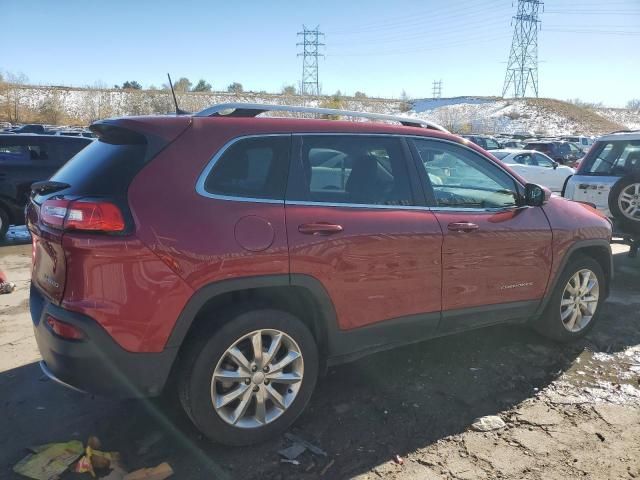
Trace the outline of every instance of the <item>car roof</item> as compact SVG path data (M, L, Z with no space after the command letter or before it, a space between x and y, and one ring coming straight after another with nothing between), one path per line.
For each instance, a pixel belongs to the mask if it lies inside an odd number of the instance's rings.
M625 140L623 141L632 140L640 140L640 130L636 131L620 132L613 133L601 136L596 140L601 141L610 141Z

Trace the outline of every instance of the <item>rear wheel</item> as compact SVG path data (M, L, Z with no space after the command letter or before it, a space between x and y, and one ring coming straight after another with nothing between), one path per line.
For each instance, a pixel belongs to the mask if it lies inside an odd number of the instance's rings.
M6 211L0 206L0 240L3 240L5 237L9 227L9 217Z
M609 209L624 230L633 233L640 233L640 177L636 176L628 176L620 179L613 187L610 193L609 200Z
M557 341L567 342L584 336L593 326L597 319L605 290L605 277L601 267L595 260L589 257L580 255L571 260L563 272L558 282L544 314L537 320L535 327L538 332Z
M234 315L224 326L192 344L189 348L180 370L179 389L181 402L187 413L198 429L215 441L231 445L244 445L261 442L286 430L305 408L315 386L318 370L318 354L313 336L301 321L289 313L272 309L258 309Z

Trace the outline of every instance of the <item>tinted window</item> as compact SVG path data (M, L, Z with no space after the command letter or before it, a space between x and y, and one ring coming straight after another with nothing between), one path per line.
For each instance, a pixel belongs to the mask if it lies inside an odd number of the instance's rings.
M286 187L289 159L289 153L291 140L290 136L268 136L264 137L243 139L235 143L224 152L205 181L204 188L209 193L220 195L249 198L284 199L284 192Z
M352 135L314 135L300 138L299 165L302 176L299 186L295 184L287 199L318 202L381 205L409 205L413 203L406 162L400 139L380 136Z
M629 141L598 142L591 148L580 169L580 173L607 175L623 175L631 173L640 173L640 141L636 140Z
M414 143L418 151L422 163L428 176L430 186L433 190L437 206L459 208L503 208L515 206L517 197L515 181L505 172L493 163L466 148L436 141L415 139Z
M554 166L554 161L547 157L541 154L535 154L534 156L535 162L538 166L550 168Z

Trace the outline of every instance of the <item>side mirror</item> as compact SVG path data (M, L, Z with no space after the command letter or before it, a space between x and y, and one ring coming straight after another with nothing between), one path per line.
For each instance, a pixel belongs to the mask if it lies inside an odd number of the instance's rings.
M525 205L535 207L539 207L545 204L549 197L548 192L545 188L539 185L529 183L525 185Z
M556 170L558 168L559 164L559 163L554 161L553 164L553 169Z

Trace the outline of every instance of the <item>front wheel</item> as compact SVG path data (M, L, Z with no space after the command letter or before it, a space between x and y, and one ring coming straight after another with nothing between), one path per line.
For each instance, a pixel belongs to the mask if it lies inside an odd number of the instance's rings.
M534 325L537 331L543 335L561 342L568 342L583 336L592 328L598 317L606 286L606 278L600 265L592 258L580 255L571 260L564 270L560 278L544 313Z
M287 312L271 309L257 309L232 316L224 326L192 344L181 367L179 384L181 404L197 428L214 441L230 445L246 445L260 442L281 433L289 427L301 413L308 402L314 389L318 372L318 354L314 338L308 329L299 319Z

